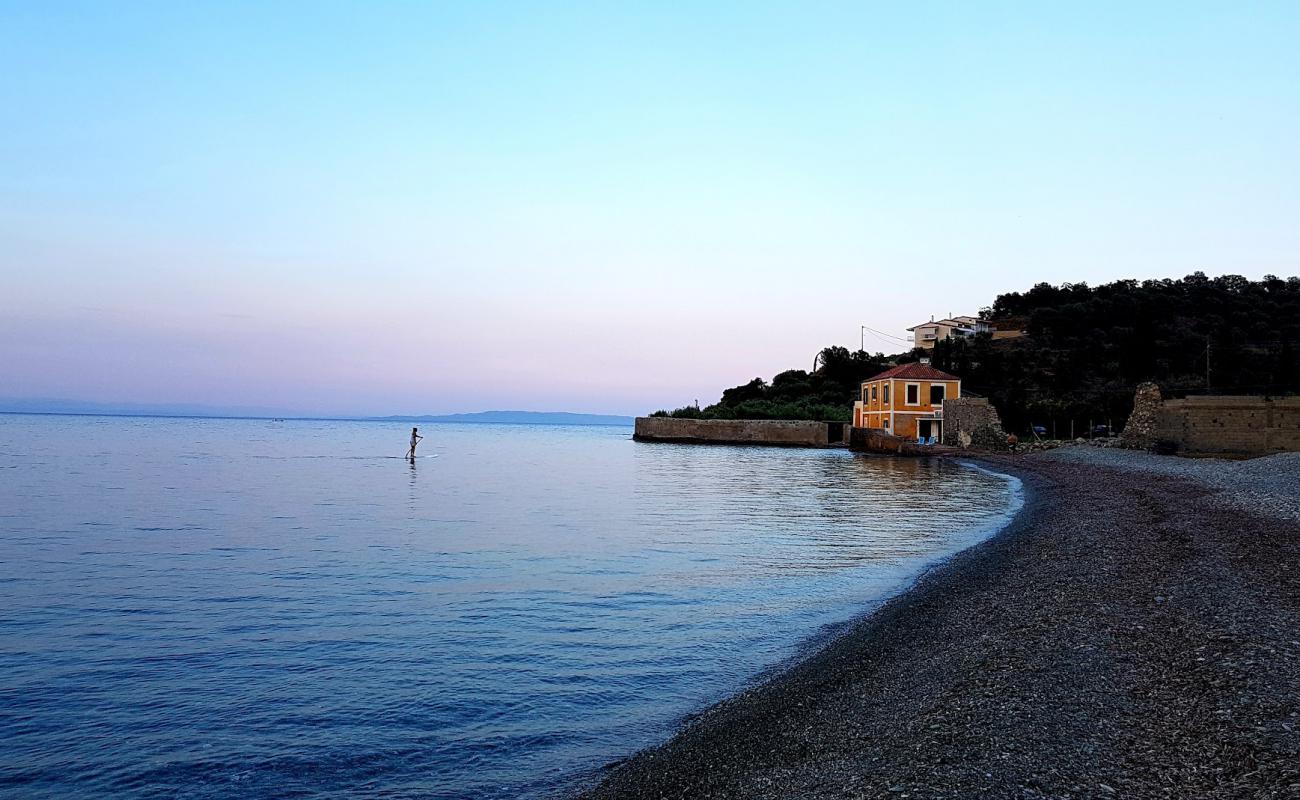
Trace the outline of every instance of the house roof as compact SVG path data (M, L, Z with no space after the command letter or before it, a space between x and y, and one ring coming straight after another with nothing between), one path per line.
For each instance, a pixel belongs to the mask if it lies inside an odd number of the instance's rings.
M893 378L938 381L959 381L958 377L939 370L928 364L914 363L901 364L864 381L869 383L874 381Z
M947 327L956 327L960 328L969 327L984 322L981 318L966 316L960 316L952 318L947 318L939 320L932 320L915 325L905 330L912 331L920 327L936 326Z

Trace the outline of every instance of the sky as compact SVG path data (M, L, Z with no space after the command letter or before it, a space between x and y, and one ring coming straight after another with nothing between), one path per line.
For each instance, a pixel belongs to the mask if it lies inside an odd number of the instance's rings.
M866 324L868 351L901 352L907 327L935 316L978 312L1000 293L1051 283L1213 274L1300 275L1300 3L704 3L476 2L84 3L0 1L0 397L272 407L308 414L445 413L499 408L633 414L718 399L721 389L790 368L808 368L822 346L858 347Z

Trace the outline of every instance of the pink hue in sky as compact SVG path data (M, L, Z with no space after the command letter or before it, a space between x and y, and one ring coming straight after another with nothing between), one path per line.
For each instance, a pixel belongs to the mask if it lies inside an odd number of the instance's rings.
M862 323L897 337L929 316L977 312L1001 293L1050 282L1181 276L1191 272L1296 275L1300 244L1300 101L1296 89L1300 16L1293 3L1254 8L1103 4L1088 7L941 3L924 11L903 5L719 3L686 11L667 5L558 4L399 4L370 7L215 4L109 5L9 4L0 15L0 322L0 397L272 407L312 414L438 413L498 409L633 413L716 400L723 388L810 363L825 345L857 347ZM871 337L869 351L899 352L902 341Z

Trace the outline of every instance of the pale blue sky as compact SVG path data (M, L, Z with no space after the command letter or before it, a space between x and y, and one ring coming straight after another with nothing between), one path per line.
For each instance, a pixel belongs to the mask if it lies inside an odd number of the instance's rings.
M1300 4L1078 4L656 3L0 3L0 396L275 406L317 413L444 412L506 407L628 413L715 399L722 388L810 361L824 344L857 345L860 323L896 334L933 314L967 313L1033 283L1216 274L1300 274Z

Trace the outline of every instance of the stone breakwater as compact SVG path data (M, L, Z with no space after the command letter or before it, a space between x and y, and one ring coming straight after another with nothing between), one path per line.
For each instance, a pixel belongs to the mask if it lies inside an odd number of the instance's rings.
M808 421L762 420L708 420L665 417L640 417L635 420L634 439L641 441L653 441L685 443L744 444L797 447L829 447L841 444L847 432L848 423Z
M782 675L704 712L669 742L620 764L586 798L709 798L1018 797L1231 798L1300 796L1300 521L1279 509L1295 499L1285 479L1252 481L1260 495L1250 510L1235 503L1231 480L1217 485L1173 458L1157 469L1141 454L1112 449L1076 448L1021 457L986 457L984 464L1021 476L1030 495L1025 508L1005 533L954 557L821 651Z

